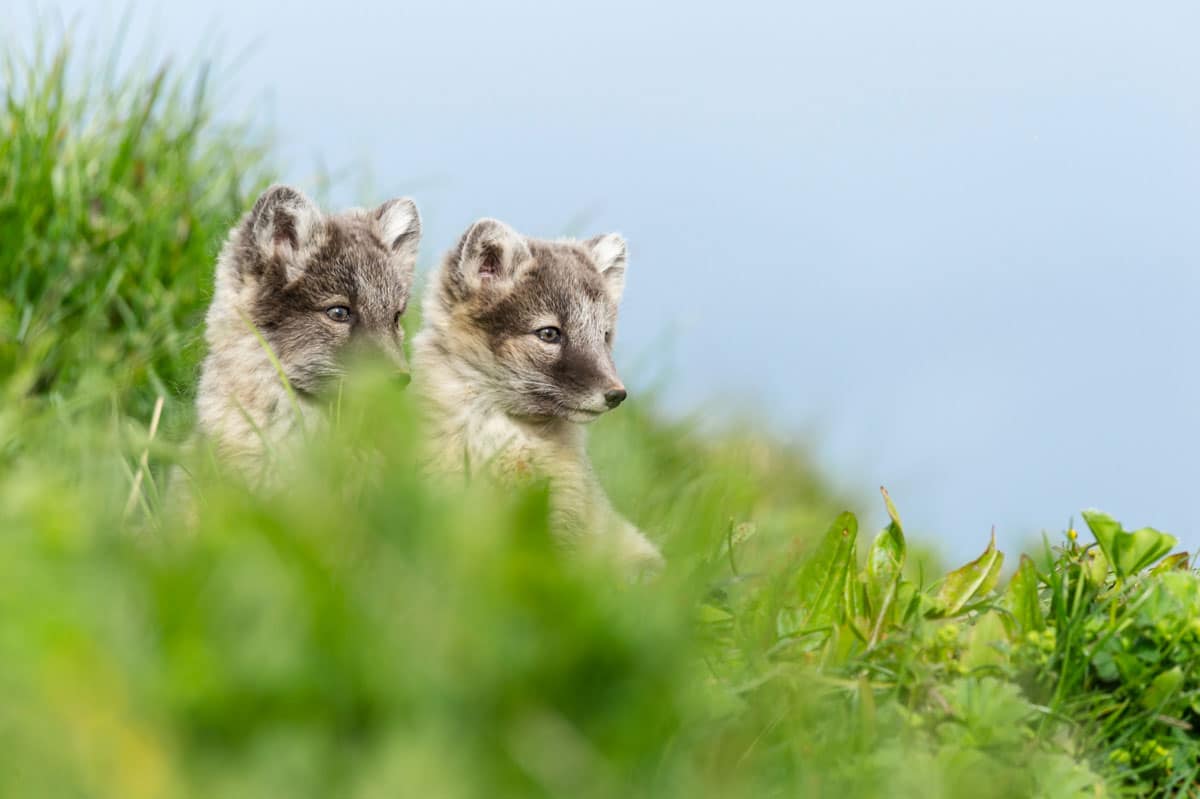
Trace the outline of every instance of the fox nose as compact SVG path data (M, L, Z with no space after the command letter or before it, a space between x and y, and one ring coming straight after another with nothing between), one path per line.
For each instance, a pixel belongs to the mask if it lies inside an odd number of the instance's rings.
M624 387L607 390L604 395L606 404L610 409L615 408L623 402L627 396L627 392Z

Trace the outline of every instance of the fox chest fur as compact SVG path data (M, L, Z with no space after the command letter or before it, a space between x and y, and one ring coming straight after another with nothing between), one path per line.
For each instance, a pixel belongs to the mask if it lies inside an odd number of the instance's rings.
M485 388L473 383L469 376L458 376L448 365L425 357L425 349L418 338L415 359L422 369L416 383L425 407L430 409L426 439L430 463L436 472L447 474L488 475L496 479L521 481L540 476L550 477L573 472L586 456L585 434L577 426L554 419L522 420L513 417L495 405Z

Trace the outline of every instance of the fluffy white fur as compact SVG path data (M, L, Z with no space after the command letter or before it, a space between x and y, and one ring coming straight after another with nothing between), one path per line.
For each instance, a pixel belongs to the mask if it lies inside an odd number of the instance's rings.
M199 424L223 461L234 464L252 477L262 477L261 472L269 463L263 454L286 446L299 426L316 424L320 418L319 410L302 396L290 396L285 383L272 361L268 346L260 337L246 313L257 290L257 283L240 275L234 260L243 231L235 227L218 258L214 296L206 317L206 339L209 349L200 380L196 404ZM259 243L263 247L288 245L273 244L269 241Z

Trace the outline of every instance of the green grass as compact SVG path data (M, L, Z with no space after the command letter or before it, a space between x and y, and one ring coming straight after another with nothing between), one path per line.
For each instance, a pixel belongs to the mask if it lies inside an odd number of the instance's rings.
M269 155L240 129L214 126L201 83L168 72L90 82L65 50L6 65L0 127L0 363L0 696L0 796L224 797L229 796L893 797L1140 796L1187 794L1200 772L1200 582L1187 559L1163 559L1173 542L1153 529L1128 532L1102 514L1086 517L1100 544L1086 547L1073 531L1019 561L1012 580L1000 580L1003 557L980 536L980 559L944 576L913 568L899 515L871 541L801 452L745 430L711 435L657 416L649 400L632 403L595 426L594 460L617 505L661 542L671 563L659 582L633 586L599 564L565 558L550 542L542 490L500 491L483 484L456 491L422 481L414 456L419 433L409 399L367 371L348 380L331 430L318 436L279 492L249 492L184 443L213 260L224 234L269 175ZM190 522L168 501L167 473L176 462L192 470L199 499ZM155 398L165 397L164 426L152 440L147 431ZM151 467L126 511L143 450Z
M204 74L180 77L164 69L145 80L93 78L95 65L72 62L67 48L52 52L38 51L27 58L11 50L0 68L6 103L0 123L0 242L0 278L6 289L0 300L0 374L6 375L6 404L38 398L116 393L123 410L145 417L153 396L187 397L200 350L199 322L210 291L211 260L230 223L243 213L246 196L264 183L264 151L241 130L213 128Z

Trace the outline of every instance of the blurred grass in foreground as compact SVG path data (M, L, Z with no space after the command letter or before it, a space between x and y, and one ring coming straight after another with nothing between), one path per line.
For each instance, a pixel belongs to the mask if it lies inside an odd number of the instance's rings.
M262 151L235 128L213 127L202 84L167 73L89 83L65 50L6 61L0 127L0 380L0 692L0 796L350 796L957 797L1170 795L1195 782L1200 762L1193 726L1200 718L1200 584L1186 559L1164 559L1170 537L1089 516L1102 545L1084 548L1074 536L1021 563L1010 586L997 586L1001 556L993 549L943 579L912 573L899 517L860 553L857 525L799 452L750 433L707 435L656 417L644 398L595 425L596 464L617 505L662 543L671 565L654 585L631 585L599 564L565 559L549 541L542 491L429 485L417 476L415 419L407 397L365 372L348 382L331 430L315 436L282 490L253 492L222 476L201 447L184 446L202 314L220 241L265 177ZM190 470L197 498L191 521L171 503L166 478L174 463ZM146 426L156 397L166 397L165 430L151 440ZM131 511L125 510L142 452L150 465Z

